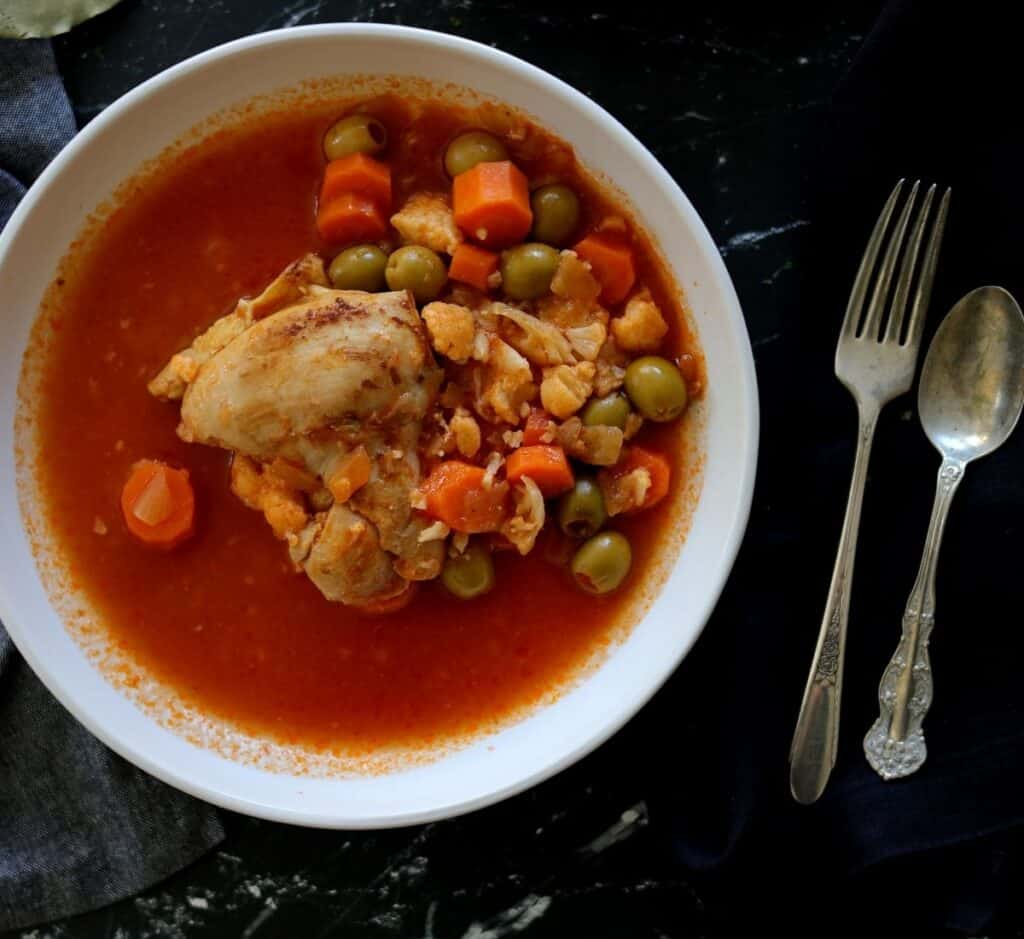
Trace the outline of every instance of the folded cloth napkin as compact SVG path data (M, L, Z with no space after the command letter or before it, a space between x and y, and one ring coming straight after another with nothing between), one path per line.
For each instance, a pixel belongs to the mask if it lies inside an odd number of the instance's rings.
M896 400L883 413L870 466L852 594L838 762L823 798L810 808L794 804L788 790L788 750L824 606L852 465L856 420L853 401L832 375L835 345L856 267L878 212L898 177L920 178L953 186L951 210L922 352L944 314L968 289L988 283L1003 285L1024 302L1021 229L1024 218L1024 123L1008 95L1020 88L1009 7L983 1L955 8L922 0L888 3L822 118L822 143L808 169L810 222L793 263L801 282L788 329L758 352L763 428L755 508L742 554L718 610L666 702L673 712L699 713L687 737L672 748L675 764L651 807L653 821L664 820L676 854L691 870L712 870L726 895L787 904L787 922L838 929L853 924L881 935L901 924L918 936L929 926L974 930L997 924L1014 899L1009 890L1024 858L1024 689L1017 591L1024 529L1024 429L994 455L972 466L954 502L939 567L936 626L931 645L936 697L925 727L930 756L921 771L904 781L882 782L866 763L861 740L878 713L877 685L900 636L901 617L923 547L939 459L919 428L914 394ZM762 296L744 296L747 307L777 302L776 288L764 287ZM746 909L764 921L766 906L752 900Z
M130 766L99 743L56 702L21 660L0 623L0 930L30 925L94 909L138 891L180 869L221 840L224 832L214 809L181 794ZM47 40L0 40L0 228L8 220L27 185L75 133L74 119Z

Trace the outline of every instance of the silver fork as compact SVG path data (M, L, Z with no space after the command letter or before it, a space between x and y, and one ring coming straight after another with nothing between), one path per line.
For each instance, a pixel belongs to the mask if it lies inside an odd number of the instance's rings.
M920 180L914 182L890 233L890 224L906 182L901 179L892 191L876 223L855 278L836 350L835 373L857 402L859 425L855 462L847 507L824 615L790 751L790 784L794 799L806 805L819 799L836 760L844 656L850 593L863 495L873 436L882 406L909 390L912 383L950 197L948 188L940 199L916 280L917 262L928 228L937 186L931 185L919 203ZM899 264L899 271L893 292L893 277ZM887 240L887 246L879 266L878 259Z

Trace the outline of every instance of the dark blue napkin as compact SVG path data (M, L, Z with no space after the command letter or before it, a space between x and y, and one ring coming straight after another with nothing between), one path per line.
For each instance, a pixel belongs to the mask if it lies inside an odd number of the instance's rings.
M57 703L21 660L0 623L0 930L31 925L94 909L141 890L184 866L224 838L215 810L168 787L127 764L97 741ZM0 40L0 228L7 221L28 185L75 132L74 119L54 63L49 43L41 40Z
M652 804L652 820L667 823L675 853L690 870L714 871L706 887L733 898L737 921L786 922L831 933L926 935L926 928L995 929L1015 904L1024 853L1024 690L1019 587L1024 559L1024 429L996 454L972 466L953 506L938 573L937 621L931 648L937 694L925 727L930 756L922 770L904 781L882 782L864 761L861 739L878 713L877 684L899 638L901 615L920 560L939 460L919 427L914 393L894 402L884 411L872 457L852 593L839 756L829 787L814 807L797 806L789 796L787 754L825 602L852 466L856 416L853 401L832 375L835 345L856 267L878 212L899 176L935 180L953 187L951 211L924 343L953 303L969 289L987 283L1003 285L1024 302L1024 128L1018 99L1021 83L1009 6L985 2L954 7L920 0L889 3L821 119L821 145L807 172L812 221L793 262L801 278L799 295L780 339L757 351L763 424L755 510L738 565L708 631L684 667L670 704L695 715L692 733L674 744L665 789ZM762 295L741 297L747 307L776 301L769 286Z

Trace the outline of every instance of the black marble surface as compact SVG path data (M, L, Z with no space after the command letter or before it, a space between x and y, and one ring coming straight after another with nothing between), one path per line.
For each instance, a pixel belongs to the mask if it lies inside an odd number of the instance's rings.
M301 24L351 20L409 24L451 32L500 47L546 69L581 89L623 121L661 160L691 198L722 250L744 307L758 365L765 366L796 299L798 269L813 235L805 210L802 170L822 107L870 26L879 4L844 0L805 10L774 4L754 15L728 4L683 4L670 12L642 2L582 12L550 3L386 0L129 0L56 41L58 58L79 122L85 124L118 96L167 66L219 43L254 32ZM131 937L403 937L481 939L561 937L668 939L724 935L741 895L724 900L712 880L699 882L674 864L644 801L659 773L659 751L672 744L672 728L701 717L686 692L688 676L700 669L704 638L668 685L640 715L599 751L554 779L508 802L460 819L404 830L372 833L316 832L227 815L228 838L219 850L140 896L73 920L12 934L25 939L127 939ZM755 502L754 524L765 522L773 507Z

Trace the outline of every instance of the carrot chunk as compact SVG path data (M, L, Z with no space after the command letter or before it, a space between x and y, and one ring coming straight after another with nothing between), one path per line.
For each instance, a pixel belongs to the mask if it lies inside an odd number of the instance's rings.
M528 475L536 484L545 498L554 497L572 488L574 484L574 475L563 450L560 446L548 445L533 445L520 447L507 458L506 473L509 482L515 482Z
M348 156L329 162L326 167L320 193L320 204L324 206L343 194L358 194L370 200L385 214L390 213L392 198L391 172L388 166L362 153L355 153Z
M172 468L158 461L144 460L135 464L122 490L121 501L123 515L129 531L146 545L165 550L172 549L189 537L194 532L194 493L186 470Z
M388 227L385 215L375 203L364 196L353 193L345 193L326 203L321 203L318 210L316 223L319 234L327 242L335 243L379 240L387 234Z
M489 289L488 279L498 268L500 255L462 242L455 250L449 268L448 275L450 279L467 284L485 292Z
M369 481L372 467L368 453L363 446L358 446L342 458L327 480L327 486L336 502L344 503L357 491Z
M456 460L441 462L430 474L420 487L426 498L426 512L455 530L467 533L479 533L497 530L507 515L508 485L492 479L490 487L485 485L485 472L482 468Z
M573 249L579 257L590 263L594 275L603 288L599 299L606 305L615 305L626 298L636 279L633 255L630 246L622 241L602 234L590 234L575 245Z
M551 443L555 438L556 427L555 423L547 412L540 408L532 408L524 425L523 445L533 445Z
M456 224L470 237L482 245L495 248L506 247L524 239L533 224L526 176L510 161L479 163L471 169L456 176L453 182L453 207Z

